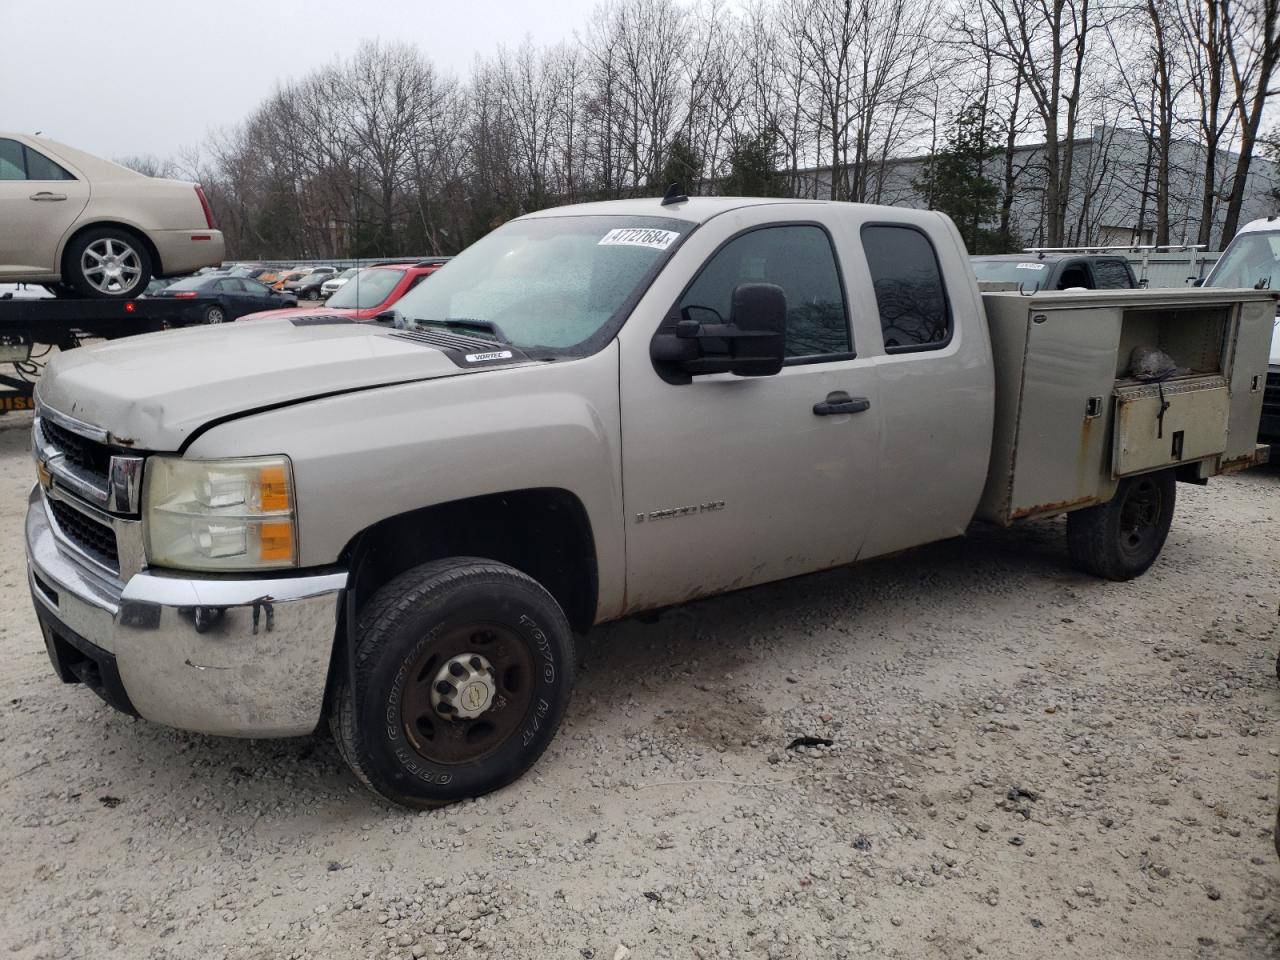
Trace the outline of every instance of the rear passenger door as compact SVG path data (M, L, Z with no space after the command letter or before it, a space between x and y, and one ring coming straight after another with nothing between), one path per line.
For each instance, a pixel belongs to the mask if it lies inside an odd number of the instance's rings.
M270 290L264 285L248 278L229 278L225 283L233 283L237 285L246 313L270 308L279 302L273 298Z
M252 311L252 307L242 288L240 279L235 278L221 278L214 281L212 294L223 303L230 315L229 319L233 319Z
M259 309L272 309L281 305L281 299L266 285L256 280L246 278L242 278L241 282L244 288L254 299Z
M234 317L242 316L262 309L265 305L261 296L244 279L227 277L216 281L220 298L227 304Z
M855 333L877 371L882 434L876 465L880 476L875 510L861 552L865 558L963 533L972 517L987 476L993 419L993 380L989 341L977 289L961 239L950 221L936 214L901 211L892 222L868 222L859 228L860 256L849 261L850 290L854 292Z

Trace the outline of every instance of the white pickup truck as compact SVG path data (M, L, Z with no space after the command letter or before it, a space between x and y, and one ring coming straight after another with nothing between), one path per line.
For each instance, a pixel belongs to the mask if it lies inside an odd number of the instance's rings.
M1247 223L1232 240L1203 285L1215 288L1258 287L1268 289L1280 289L1280 217L1272 216ZM1274 322L1266 384L1260 424L1259 441L1280 446L1280 312Z
M403 299L394 316L363 323L325 314L136 337L61 354L39 384L33 446L39 476L26 521L30 585L45 643L59 677L86 683L116 707L174 727L232 736L300 736L327 720L352 771L376 793L404 805L433 805L484 793L516 779L542 752L566 712L574 670L574 634L604 621L957 536L976 518L1001 524L1067 512L1068 551L1078 566L1113 580L1140 575L1159 555L1173 515L1176 480L1196 482L1259 459L1256 437L1274 301L1270 291L979 292L957 229L939 213L824 202L676 197L567 207L525 216L492 232Z

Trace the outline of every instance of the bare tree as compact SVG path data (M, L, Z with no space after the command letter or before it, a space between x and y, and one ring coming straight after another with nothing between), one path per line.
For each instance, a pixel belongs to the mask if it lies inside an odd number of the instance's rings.
M130 155L114 158L114 162L149 177L164 178L172 178L179 174L180 169L177 163L171 160L162 159L151 155Z
M1241 216L1280 46L1274 0L1096 0L762 0L603 0L573 40L544 48L528 42L478 58L461 82L440 73L416 46L374 43L271 92L239 126L213 134L200 152L175 166L148 157L125 160L148 173L179 173L203 181L234 255L285 257L456 251L511 216L556 203L653 194L673 178L709 194L751 183L766 193L888 203L921 203L912 173L930 165L943 129L964 111L974 150L1001 194L980 231L997 232L1006 245L1020 232L1046 243L1093 242L1101 229L1153 223L1158 240L1197 229L1203 243L1220 219L1232 231Z
M1070 202L1074 157L1087 55L1092 30L1097 26L1090 0L985 0L1000 43L996 50L1019 72L1026 92L1033 103L1044 134L1046 243L1051 246L1064 244L1067 208Z
M1232 42L1227 49L1232 95L1232 108L1236 114L1239 131L1238 153L1220 243L1224 249L1237 231L1247 181L1267 99L1274 91L1270 87L1280 53L1280 0L1251 0L1242 10L1223 0L1223 14Z

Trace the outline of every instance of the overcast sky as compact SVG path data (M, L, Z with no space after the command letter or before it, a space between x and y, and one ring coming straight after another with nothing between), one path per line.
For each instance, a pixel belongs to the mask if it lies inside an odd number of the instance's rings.
M105 157L146 154L172 158L184 147L198 145L210 129L236 123L273 90L277 83L305 75L310 69L349 54L365 39L412 41L441 68L463 78L477 53L489 54L500 44L517 45L528 35L537 45L569 38L584 26L597 0L271 0L39 0L0 0L0 129L45 135Z

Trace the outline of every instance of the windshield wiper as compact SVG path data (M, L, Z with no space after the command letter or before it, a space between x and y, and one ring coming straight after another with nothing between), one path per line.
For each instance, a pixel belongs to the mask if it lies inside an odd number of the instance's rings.
M478 330L490 334L495 340L509 345L512 341L505 334L497 324L492 321L470 318L439 318L427 319L415 318L413 322L419 324L441 325L451 329Z

